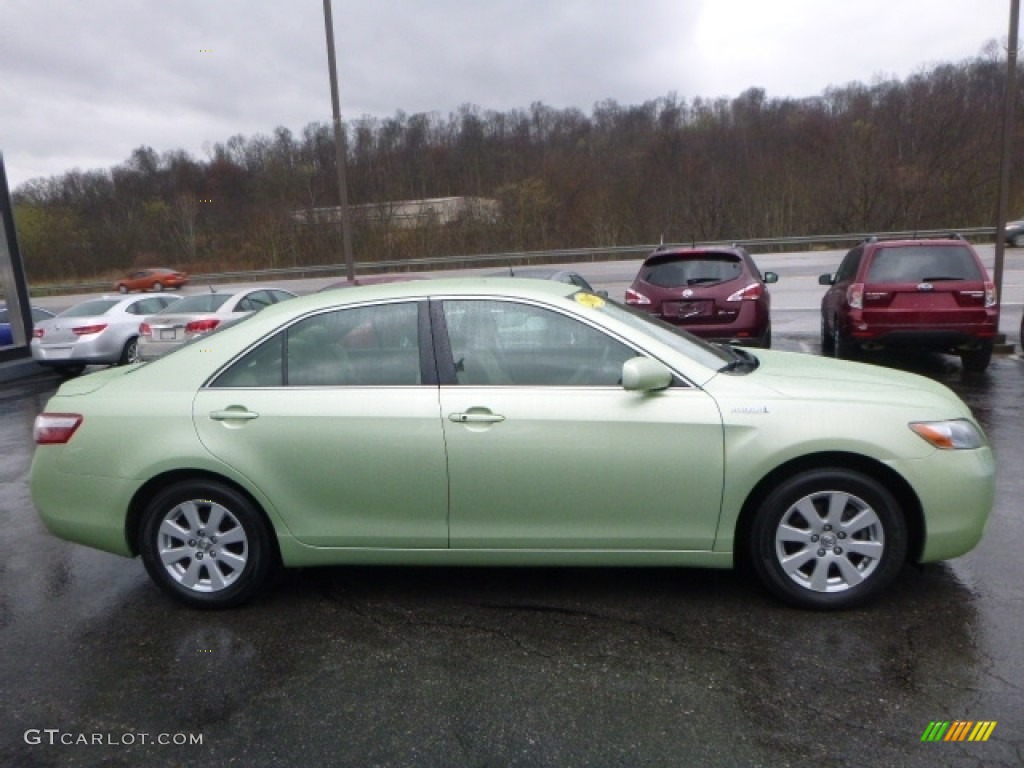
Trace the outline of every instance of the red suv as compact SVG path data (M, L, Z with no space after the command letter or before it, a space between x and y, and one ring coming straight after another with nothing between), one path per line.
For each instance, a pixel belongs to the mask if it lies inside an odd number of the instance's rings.
M994 285L973 247L959 235L943 239L880 241L872 237L849 251L835 274L820 275L818 284L830 286L821 303L822 348L824 353L844 358L860 348L869 350L887 347L912 347L930 349L960 355L965 370L975 372L985 371L990 361L999 318Z
M777 273L767 272L762 276L749 254L740 247L712 248L686 248L662 247L651 254L643 263L638 274L625 294L625 302L706 339L769 348L771 343L770 296L764 284L778 281Z

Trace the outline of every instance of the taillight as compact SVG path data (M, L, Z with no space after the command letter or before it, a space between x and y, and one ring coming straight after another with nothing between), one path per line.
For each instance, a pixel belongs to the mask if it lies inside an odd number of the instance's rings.
M857 309L863 309L864 289L864 284L860 283L856 283L849 286L847 290L847 302L850 308Z
M149 323L144 322L139 325L139 335L148 338L152 338L152 329Z
M996 291L994 283L990 281L985 281L984 285L985 297L985 307L993 307L996 305L997 301Z
M35 418L33 434L35 443L39 445L52 444L63 444L68 442L84 419L80 414L60 413L42 413Z
M754 283L742 289L735 292L728 297L726 301L735 302L746 300L757 300L763 295L764 291L763 286L759 283Z
M185 327L185 332L198 334L207 332L216 328L219 324L221 320L214 318L208 318L189 322Z
M45 330L41 328L35 328L33 331L33 337L39 339L43 338L45 334Z
M625 294L625 300L627 304L638 305L650 305L651 301L649 298L642 294L631 288L627 288Z
M77 336L81 336L99 333L106 329L107 324L94 324L92 325L74 327L70 330Z

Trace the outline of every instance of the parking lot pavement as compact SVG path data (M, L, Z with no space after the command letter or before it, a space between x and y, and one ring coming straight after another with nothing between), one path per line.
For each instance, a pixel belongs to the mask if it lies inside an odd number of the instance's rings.
M1024 760L1024 525L1021 512L1024 424L1020 394L1024 365L1019 357L998 357L985 375L965 377L952 359L927 356L909 360L876 360L937 378L966 398L988 431L1000 464L995 512L981 545L969 555L941 565L906 569L890 592L869 607L835 615L781 607L741 574L702 570L331 568L289 572L264 597L245 609L213 613L185 609L165 599L147 579L141 564L58 541L42 529L27 491L32 420L54 388L53 377L6 384L0 392L0 516L4 544L0 570L0 677L4 682L0 766L325 765L861 766L1021 765ZM996 722L986 742L922 742L931 722ZM776 335L778 348L817 352L813 335Z

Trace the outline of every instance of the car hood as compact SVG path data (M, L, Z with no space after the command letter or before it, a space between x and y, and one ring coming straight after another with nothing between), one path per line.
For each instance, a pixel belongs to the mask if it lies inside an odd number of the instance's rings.
M965 413L966 407L957 395L944 385L922 376L878 366L798 353L767 350L751 350L760 363L756 370L746 375L719 374L712 381L719 384L725 378L748 382L760 388L789 399L870 403L892 405L953 407L955 413Z

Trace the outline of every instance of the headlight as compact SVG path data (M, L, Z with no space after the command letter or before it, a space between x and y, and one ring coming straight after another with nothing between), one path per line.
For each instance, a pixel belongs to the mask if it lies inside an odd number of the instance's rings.
M933 422L918 422L910 423L909 427L916 433L936 448L949 450L956 449L976 449L985 445L985 438L979 429L971 422L965 419Z

